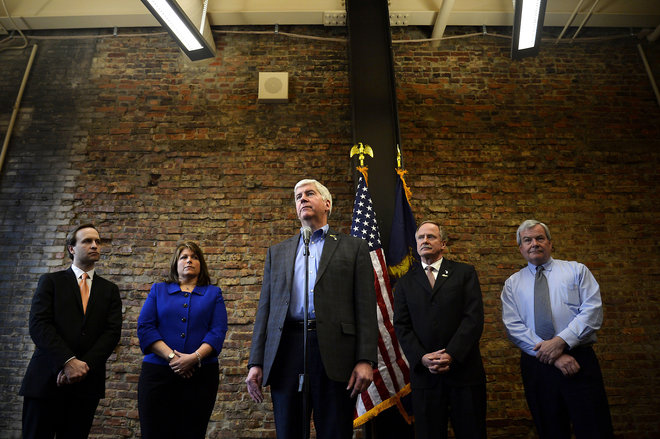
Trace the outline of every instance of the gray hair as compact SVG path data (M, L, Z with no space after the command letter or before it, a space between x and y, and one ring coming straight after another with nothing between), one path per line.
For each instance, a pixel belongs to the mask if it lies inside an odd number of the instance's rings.
M440 238L441 240L447 242L448 238L447 234L444 229L440 224L436 222L431 220L426 220L428 221L423 221L418 227L415 233L416 237L417 233L421 227L425 224L431 224L436 226L439 230Z
M295 195L298 188L305 185L312 184L314 185L324 201L330 201L330 207L328 213L328 217L330 216L332 209L332 197L328 189L322 184L316 180L312 179L303 179L296 184L294 188L294 202L295 200Z
M548 226L541 222L537 220L533 219L529 219L522 222L518 228L516 234L517 242L519 246L522 244L520 235L522 231L530 229L537 225L541 225L545 231L548 240L552 240L550 232Z

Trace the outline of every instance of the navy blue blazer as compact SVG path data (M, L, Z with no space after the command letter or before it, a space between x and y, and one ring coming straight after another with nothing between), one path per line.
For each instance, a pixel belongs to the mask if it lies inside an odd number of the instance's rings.
M73 270L69 269L42 275L39 280L30 311L29 324L30 335L35 344L35 350L26 371L19 394L24 396L40 398L56 396L60 392L73 392L81 396L101 398L105 396L105 363L120 340L122 321L122 305L117 285L103 278L95 272L86 313L84 313L78 283ZM57 387L56 383L57 375L63 368L64 362L73 356L87 363L90 369L87 377L79 383Z

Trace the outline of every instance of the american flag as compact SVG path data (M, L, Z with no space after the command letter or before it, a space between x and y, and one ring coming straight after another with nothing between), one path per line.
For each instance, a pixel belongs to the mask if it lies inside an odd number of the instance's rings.
M365 240L369 243L370 254L375 276L375 287L377 298L377 313L379 330L378 351L378 368L374 372L374 380L368 389L359 395L356 404L354 427L361 425L393 405L397 405L406 419L407 415L399 399L410 392L409 377L409 366L396 338L392 321L393 315L393 301L392 290L387 270L387 266L381 245L379 230L369 191L363 173L359 179L355 197L352 221L351 235Z

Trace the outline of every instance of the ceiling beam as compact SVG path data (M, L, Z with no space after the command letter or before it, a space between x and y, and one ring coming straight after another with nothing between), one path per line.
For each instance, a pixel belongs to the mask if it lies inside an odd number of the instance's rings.
M160 25L141 3L135 0L5 0L8 9L22 30L142 27L155 27ZM260 25L324 25L326 14L331 13L345 14L345 0L279 0L275 2L271 0L209 0L208 12L211 26ZM606 2L601 2L590 18L587 25L591 27L646 27L655 28L660 22L660 1L640 0L613 0ZM445 25L452 26L511 26L513 22L513 6L511 0L462 0L453 4ZM439 13L452 0L389 0L390 26L432 26L436 23ZM575 5L575 0L553 0L548 6L545 21L545 26L563 26L568 20ZM13 29L12 25L4 14L4 10L0 10L0 24L6 29ZM580 21L586 15L586 11L579 11L577 17Z

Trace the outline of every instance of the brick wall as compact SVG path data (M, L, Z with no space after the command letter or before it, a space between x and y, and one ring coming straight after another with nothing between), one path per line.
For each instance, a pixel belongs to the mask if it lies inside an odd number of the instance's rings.
M251 403L244 390L245 368L266 248L297 230L291 186L307 175L325 182L336 199L331 223L346 231L352 207L352 171L347 157L352 137L346 46L341 43L268 35L216 34L218 56L212 63L190 66L167 36L41 41L0 183L0 226L7 257L0 262L3 287L0 297L0 381L2 385L0 438L20 438L21 399L16 394L33 347L27 331L27 312L39 274L69 265L62 248L70 224L93 219L107 243L99 271L119 284L125 309L121 344L109 362L107 398L101 401L92 435L99 438L138 437L136 390L141 358L136 335L136 319L151 284L164 274L175 243L184 238L200 241L213 277L223 289L231 325L222 355L220 389L209 429L209 438L274 437L270 406ZM657 438L659 348L658 265L658 169L660 138L660 113L633 40L543 46L541 56L519 62L509 61L507 40L478 37L447 41L437 48L428 43L394 44L403 153L417 218L435 218L448 226L451 258L475 264L482 284L486 315L482 351L488 377L488 424L490 437L523 438L534 435L519 376L517 351L506 339L500 317L499 295L503 281L523 263L513 235L520 221L533 216L550 224L558 258L584 261L601 283L606 317L597 348L603 369L618 438ZM4 132L30 51L0 52L4 80L0 86L0 122ZM286 104L256 104L258 71L289 71L291 100ZM344 37L340 29L290 28L297 32L319 36ZM395 30L395 39L420 38L427 31L409 27ZM647 53L657 67L660 49L648 45Z

